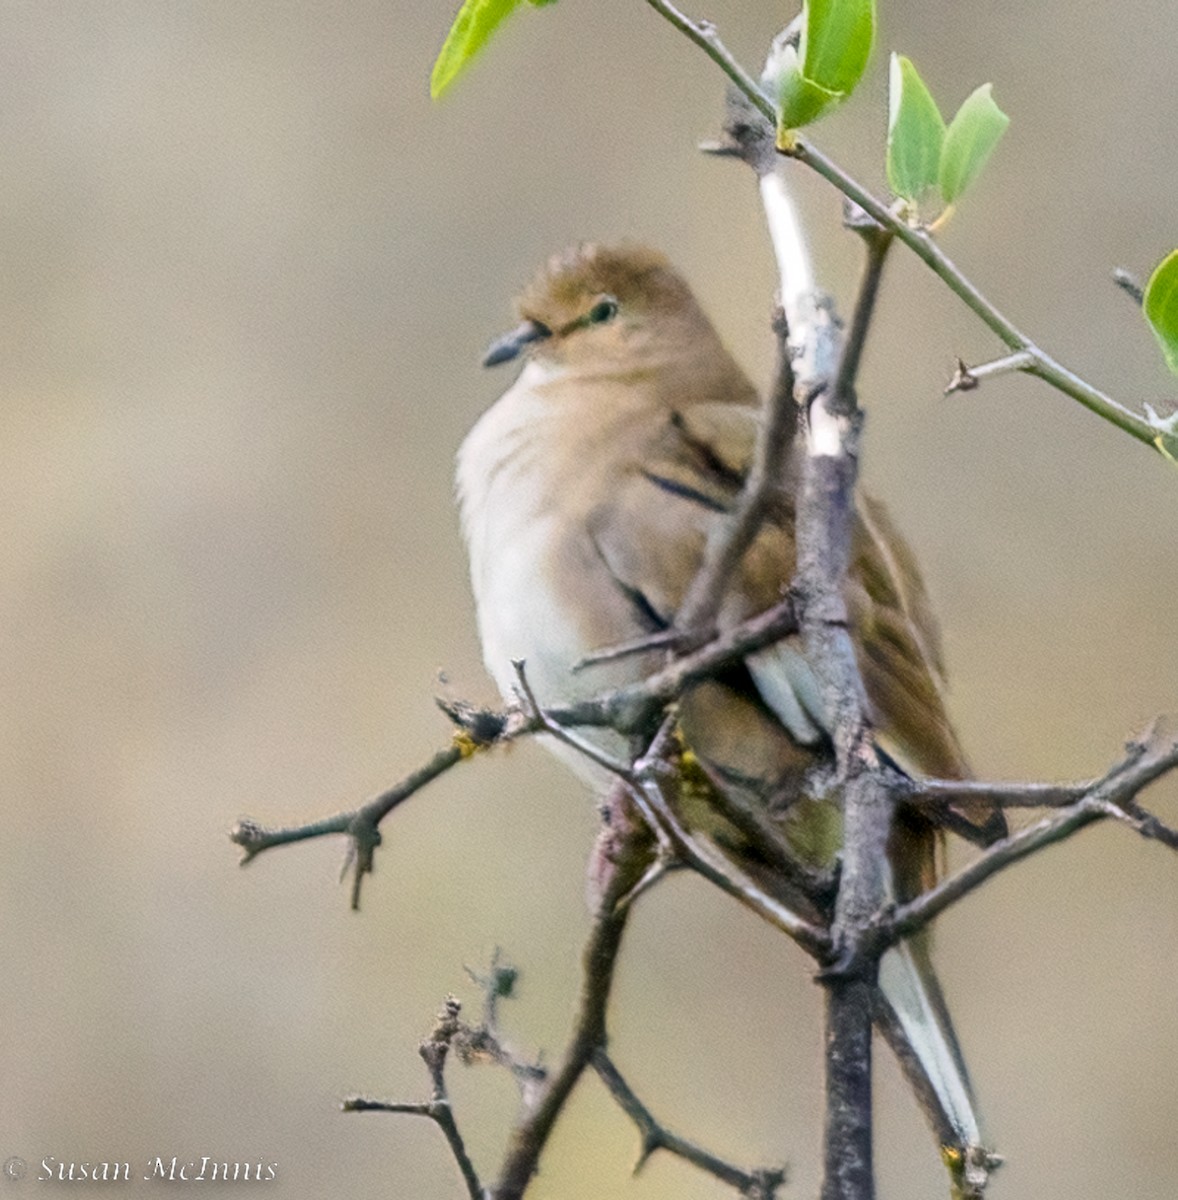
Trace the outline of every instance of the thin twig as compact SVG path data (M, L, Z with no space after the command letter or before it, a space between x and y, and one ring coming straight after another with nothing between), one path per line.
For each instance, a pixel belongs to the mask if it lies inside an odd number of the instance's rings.
M733 863L687 829L680 820L663 787L677 773L668 767L668 757L673 751L674 720L668 717L646 753L635 761L630 783L635 800L641 807L649 823L666 838L678 859L771 924L780 929L816 958L823 961L829 954L829 937L824 929L806 920L757 886Z
M1153 814L1142 810L1133 800L1122 805L1113 807L1109 815L1133 828L1146 839L1158 841L1171 849L1178 850L1178 830L1166 824Z
M741 560L761 529L775 495L781 494L785 481L785 468L797 419L788 326L783 311L775 321L778 349L775 383L765 408L764 418L758 429L752 465L734 509L727 520L714 523L707 539L701 565L676 615L676 626L685 630L711 629L726 593L736 577Z
M655 1152L662 1150L683 1159L737 1191L748 1200L773 1200L786 1177L785 1168L764 1168L748 1171L724 1160L665 1128L635 1094L605 1051L599 1048L592 1056L592 1066L614 1099L635 1124L641 1137L641 1150L633 1171L637 1173Z
M739 832L742 846L771 869L775 877L814 905L820 912L827 913L837 892L839 871L835 868L822 871L808 865L794 853L764 808L748 802L738 795L716 788L708 799L717 815Z
M814 957L823 960L829 955L830 946L829 937L824 929L804 919L791 909L766 893L730 862L712 849L710 844L696 837L686 829L676 816L665 795L657 778L648 776L643 782L642 792L662 827L667 833L678 856L696 872L772 925L778 928Z
M442 1131L465 1183L470 1200L484 1200L485 1193L455 1120L444 1077L445 1063L451 1043L462 1027L458 1017L461 1006L455 998L449 997L438 1016L435 1028L418 1049L430 1075L432 1088L431 1100L426 1103L397 1103L354 1097L343 1100L341 1107L344 1112L376 1111L424 1116L434 1121Z
M903 794L903 801L906 806L917 808L929 806L934 808L975 803L983 803L1003 808L1037 807L1042 808L1060 808L1073 804L1089 792L1100 781L1094 780L1068 784L1034 782L1030 783L1016 783L963 780L920 779L911 782Z
M605 692L599 697L545 710L493 712L462 703L446 702L442 707L460 728L450 743L404 779L360 807L297 826L267 828L245 817L230 830L230 840L242 848L242 866L267 849L321 836L345 834L351 838L344 870L352 869L351 907L358 910L362 880L372 871L374 853L380 842L379 823L397 806L476 751L544 731L556 733L585 750L583 739L570 739L569 730L576 726L609 727L628 735L647 727L663 708L691 684L712 676L729 664L784 637L796 628L792 599L786 598L773 608L739 624L691 654L674 660L666 667L637 684ZM621 764L594 750L614 770Z
M914 229L808 141L796 136L782 152L800 161L819 174L912 250L1012 351L1027 351L1035 361L1026 370L1140 441L1156 448L1157 433L1143 417L1132 412L1055 360L1039 347L990 301L922 229ZM733 57L710 24L693 21L668 0L647 0L648 4L705 51L766 120L777 125L777 108Z
M541 707L527 677L526 666L524 660L513 660L512 665L517 677L520 692L526 705L525 711L531 725L537 725L541 729L617 777L627 779L631 777L629 765L604 751L586 738L580 736L564 726Z
M426 785L472 754L478 748L468 735L459 734L428 762L394 786L357 809L295 827L267 829L248 819L240 820L230 832L230 840L244 849L240 864L245 865L263 851L278 846L325 835L345 833L350 836L349 852L343 870L352 869L353 879L350 903L353 910L358 910L362 879L373 870L373 854L380 841L379 823L394 809Z
M240 820L230 832L230 840L243 849L241 864L245 865L262 852L273 847L330 834L351 833L359 825L375 826L397 806L469 755L469 749L455 742L438 752L423 766L361 807L298 826L267 829L248 819Z
M1014 352L1027 352L1034 361L1024 369L1076 400L1103 418L1142 442L1152 446L1157 435L1147 421L1063 366L1043 350L982 293L926 232L909 226L811 143L798 137L787 153L819 174L890 231L912 251Z
M1007 867L1095 822L1111 816L1128 823L1145 836L1152 837L1178 848L1178 835L1136 805L1136 794L1162 775L1178 767L1178 742L1160 739L1155 736L1148 742L1131 745L1129 755L1071 805L997 842L962 869L875 922L877 934L882 935L884 945L920 931L936 917Z
M645 654L655 650L677 650L689 640L683 630L671 628L659 631L590 652L576 661L571 668L572 673L579 673L587 668Z
M403 1115L418 1115L436 1119L435 1106L430 1102L395 1102L378 1100L366 1097L357 1096L344 1099L340 1106L342 1112L382 1112Z
M963 360L959 360L953 376L944 389L944 395L948 396L961 391L975 390L983 379L1009 373L1030 371L1035 365L1034 355L1029 350L1021 350L975 366L967 366Z
M846 336L838 373L833 387L834 395L845 405L847 397L853 397L854 390L863 351L874 313L884 266L894 237L890 232L874 224L862 232L867 249L865 262L850 326Z
M608 726L623 734L632 734L649 727L652 717L690 685L715 675L725 667L779 640L797 629L792 599L787 597L772 608L723 633L698 650L673 661L641 682L607 692L593 699L548 707L546 711L551 718L566 728L581 726Z
M562 1062L541 1087L536 1102L514 1127L498 1181L490 1193L490 1200L520 1200L535 1171L548 1138L573 1089L597 1049L605 1044L607 1006L617 959L630 908L619 903L641 873L648 851L643 830L623 840L613 873L598 906L582 957L582 978L573 1031Z
M656 859L618 900L619 906L625 906L666 872L669 864L676 863L690 868L795 940L804 949L822 961L828 956L830 943L825 930L800 916L793 909L766 893L732 862L713 849L710 843L695 836L680 820L663 789L668 782L679 785L679 771L672 759L677 751L675 740L677 717L673 710L667 714L645 753L635 758L632 767L613 760L579 738L572 739L547 713L537 710L542 726L607 769L621 780L650 832L657 838L658 848ZM820 899L822 882L799 867L785 873L784 877L796 881L805 892ZM535 704L534 696L529 696L529 703Z

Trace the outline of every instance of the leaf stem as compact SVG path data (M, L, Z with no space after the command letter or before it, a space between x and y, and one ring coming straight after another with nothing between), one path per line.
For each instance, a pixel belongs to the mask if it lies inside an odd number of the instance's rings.
M921 259L1012 352L1026 352L1032 360L1025 370L1075 400L1142 443L1157 449L1157 432L1144 417L1129 410L1067 368L1045 352L984 295L923 229L913 228L809 142L790 130L788 138L779 137L780 152L805 164L859 206ZM712 23L690 19L669 0L645 0L656 11L703 50L763 117L776 128L778 118L777 107L723 44Z
M829 158L811 144L796 137L787 153L819 174L891 232L921 259L1012 352L1023 352L1031 358L1024 370L1048 383L1145 444L1153 445L1156 433L1144 418L1127 409L1065 367L1040 348L983 294L925 231L910 227Z

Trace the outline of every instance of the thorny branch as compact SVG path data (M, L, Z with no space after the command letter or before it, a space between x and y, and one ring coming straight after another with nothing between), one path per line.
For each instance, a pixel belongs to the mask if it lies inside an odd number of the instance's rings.
M500 712L463 703L438 702L458 729L450 744L436 753L425 765L360 807L297 826L269 828L245 817L230 830L230 840L242 848L242 866L269 848L327 835L346 834L351 840L347 866L353 869L352 908L358 909L361 880L373 868L373 853L380 843L379 823L394 809L426 785L480 750L500 745L543 731L547 721L566 728L609 726L627 735L643 729L689 685L711 676L750 653L775 642L797 627L790 598L734 627L691 653L676 659L641 683L607 691L595 698L528 714L521 708Z
M420 768L361 807L300 826L266 829L248 818L240 820L230 832L230 840L244 849L241 862L244 866L265 849L325 835L343 833L349 835L349 857L344 869L353 868L352 909L358 910L361 883L364 875L372 871L374 851L382 842L378 824L399 805L468 756L481 745L491 743L476 741L470 730L464 730Z
M874 314L885 263L893 241L893 234L857 211L848 216L847 225L861 234L867 249L866 261L850 326L847 333L837 376L833 385L833 393L840 407L853 406L856 382L863 352Z
M645 753L635 758L632 764L616 760L553 720L550 714L540 709L529 685L523 663L515 664L529 720L611 772L624 784L630 798L659 842L660 853L693 870L795 940L799 945L818 958L826 953L829 943L824 931L763 891L737 867L712 848L707 841L692 834L676 815L674 804L666 790L675 788L678 777L674 713L668 715ZM643 891L653 879L662 874L666 863L657 861L636 884L636 891ZM750 830L754 844L771 856L776 848L757 840L757 831ZM635 897L634 891L624 897L625 904Z
M865 924L887 899L886 866L888 841L893 807L879 759L874 751L864 689L849 628L843 585L850 558L860 418L851 377L835 392L836 363L847 360L832 320L810 331L815 344L813 377L799 380L806 415L804 468L797 506L797 566L793 585L804 652L818 679L822 703L832 735L843 814L843 852L832 937L837 965L851 960ZM858 973L826 971L826 1103L822 1200L869 1200L874 1195L871 1046L877 957ZM869 269L865 288L874 290L873 270Z
M470 1200L484 1200L485 1194L456 1123L444 1078L445 1063L453 1043L462 1033L464 1027L459 1018L461 1006L455 998L449 997L438 1015L435 1027L418 1048L429 1073L432 1087L430 1100L423 1103L397 1103L354 1097L344 1100L340 1108L346 1112L379 1111L424 1116L434 1121L442 1131L465 1183Z
M886 943L915 933L999 871L1105 817L1120 820L1148 839L1158 840L1172 849L1178 849L1178 833L1138 806L1136 798L1144 788L1178 766L1178 738L1164 736L1155 728L1128 745L1125 757L1101 779L1084 788L1074 800L1057 808L1057 812L995 843L961 870L909 902L873 919L873 927ZM995 788L988 793L994 801L1024 802L1018 790ZM979 785L971 794L978 796L986 785ZM1053 800L1067 794L1062 788Z
M849 813L842 877L858 887L840 889L836 967L827 970L830 1044L841 1050L831 1072L830 1112L842 1118L828 1135L827 1197L870 1197L870 988L863 977L887 946L916 932L1003 868L1095 821L1111 816L1146 836L1178 849L1178 833L1144 810L1135 798L1147 784L1178 765L1178 746L1154 733L1130 747L1128 755L1101 780L1069 785L910 780L873 770L865 722L854 711L838 725ZM666 704L684 687L747 652L797 628L792 604L785 603L635 685L582 704L570 713L538 709L522 672L523 704L503 714L454 703L444 707L458 727L455 744L360 809L300 827L269 832L244 821L233 834L250 859L267 847L330 833L364 833L365 840L355 857L356 889L379 840L378 821L425 784L478 749L544 730L579 745L569 726L603 724L613 713L646 711ZM585 973L574 1033L561 1066L550 1079L522 1069L487 1031L477 1043L483 1056L509 1066L532 1101L514 1135L493 1200L512 1200L522 1196L554 1124L578 1079L604 1041L604 1016L612 973L630 903L650 870L647 841L637 838L620 856L613 889L603 901L585 952ZM892 805L935 806L983 797L1002 807L1051 807L1052 816L999 842L958 873L904 906L884 906L877 879ZM726 859L681 826L663 789L675 778L675 747L669 719L647 753L631 764L602 760L620 776L677 863L690 867L789 934L821 962L830 963L831 937L765 894ZM846 633L838 595L813 584L804 596L802 628L817 662L840 661L837 645ZM347 1102L351 1110L376 1109L430 1116L444 1131L469 1188L473 1177L439 1074L431 1101L417 1105L358 1100ZM830 456L817 456L809 486L829 486ZM867 836L854 836L856 808L866 818ZM848 698L834 692L831 698L837 712ZM818 521L828 501L816 498ZM813 551L820 570L826 551ZM463 1044L469 1052L476 1045L468 1034ZM847 485L833 481L836 495ZM843 655L842 670L854 667Z
M517 1077L526 1079L523 1095L526 1110L542 1113L553 1092L568 1097L558 1074L551 1093L543 1091L548 1072L507 1049L496 1029L494 1015L498 997L510 995L516 972L499 964L497 951L487 978L468 972L484 992L484 1018L478 1027L460 1021L461 1004L453 997L447 997L434 1028L419 1050L431 1074L432 1098L424 1102L399 1102L360 1097L347 1098L340 1107L346 1112L373 1112L425 1116L442 1128L472 1200L505 1200L523 1193L506 1169L495 1188L483 1187L469 1158L454 1117L445 1082L444 1067L451 1049L465 1065L487 1060L507 1066ZM617 1104L635 1124L642 1137L641 1153L634 1169L636 1174L655 1151L662 1150L687 1162L736 1190L746 1200L775 1200L786 1177L785 1167L745 1169L666 1129L645 1106L614 1065L606 1049L604 1013L608 995L607 977L621 943L600 937L602 926L596 922L585 955L601 958L585 979L597 982L583 993L577 1033L561 1075L592 1068ZM542 1116L533 1128L528 1118L519 1125L529 1136L517 1138L518 1159L513 1170L520 1178L531 1177L547 1137Z
M795 289L786 302L794 327L791 354L784 320L778 321L779 364L749 479L731 517L713 538L673 633L660 644L670 655L666 665L640 683L562 707L539 708L520 663L520 704L502 713L454 703L443 706L457 727L452 743L400 783L355 810L296 827L268 830L244 820L231 833L246 862L271 847L335 832L350 837L354 907L380 841L380 824L399 804L476 751L540 732L560 737L613 772L640 819L616 831L610 866L583 955L583 974L572 1034L558 1066L551 1073L511 1053L495 1030L492 975L483 1025L468 1027L451 999L421 1049L433 1084L429 1101L403 1104L353 1097L343 1107L427 1116L442 1129L472 1200L521 1200L567 1099L588 1067L594 1070L642 1134L642 1161L658 1148L677 1154L753 1200L772 1200L783 1180L782 1171L744 1171L664 1129L628 1086L606 1051L606 1014L615 966L633 899L669 865L689 866L795 939L819 961L827 991L827 1111L823 1200L868 1200L873 1195L870 1094L874 975L885 949L918 931L997 872L1094 822L1110 817L1177 850L1178 833L1139 805L1140 790L1178 765L1178 742L1150 733L1100 780L1064 785L908 780L881 765L874 747L841 587L848 557L859 426L854 384L888 249L894 239L907 245L996 333L1012 353L972 370L961 364L959 388L1010 369L1035 374L1148 444L1155 440L1153 427L1051 359L980 293L923 229L912 228L810 144L794 137L783 151L826 178L859 208L852 223L864 233L869 254L850 328L844 340L829 307ZM789 634L799 634L819 681L832 733L844 819L844 848L831 929L806 921L772 898L678 820L673 795L679 763L673 704L686 688ZM992 845L961 870L902 906L889 903L883 873L891 816L897 804L935 808L983 797L1002 807L1049 807L1050 815ZM791 595L769 611L715 637L715 619L733 572L760 529L800 420L804 435L797 509L799 560ZM519 1082L525 1103L494 1186L483 1187L466 1151L445 1088L444 1067L451 1048L465 1061L494 1061L509 1068ZM668 0L647 1L718 63L755 114L748 126L776 123L775 106L725 48L712 25L687 18ZM614 761L576 734L577 727L608 726L633 738L660 723L659 732L631 762ZM782 199L769 182L763 130L744 141L731 127L725 148L756 167L770 218ZM730 817L785 870L772 834L736 813ZM640 647L611 648L611 655L651 649L649 639ZM779 263L791 256L777 243Z
M520 1200L536 1170L541 1153L567 1099L596 1052L606 1044L606 1013L615 967L630 909L623 901L644 868L648 850L645 831L637 826L619 842L612 875L599 901L588 940L582 953L583 971L573 1030L561 1063L540 1087L536 1101L527 1108L512 1132L497 1182L490 1192L490 1200Z
M735 1166L662 1126L628 1084L603 1048L592 1055L592 1066L614 1099L637 1127L641 1138L641 1148L634 1170L636 1175L653 1154L661 1150L683 1159L731 1187L748 1200L773 1200L786 1177L785 1168L764 1168L748 1171Z

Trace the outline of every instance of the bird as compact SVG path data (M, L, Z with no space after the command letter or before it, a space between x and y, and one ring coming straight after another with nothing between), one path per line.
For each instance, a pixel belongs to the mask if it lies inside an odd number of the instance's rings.
M524 362L516 379L474 424L457 455L456 490L485 665L506 700L517 695L517 661L525 661L530 689L541 706L572 703L642 679L666 662L656 636L669 630L699 568L710 531L732 511L750 468L763 408L755 388L724 345L687 283L660 252L638 244L581 243L549 259L517 298L519 324L487 349L484 366ZM807 868L828 869L837 857L842 827L836 803L812 785L815 769L831 757L831 730L816 675L796 634L749 655L736 666L691 687L678 700L678 732L711 790L772 827L791 857ZM887 762L914 776L966 779L969 767L947 712L938 631L915 558L879 501L858 495L845 601L877 748ZM919 1062L916 1080L939 1138L965 1152L982 1146L982 1135L967 1074L924 938L889 948L880 963L879 988ZM768 505L766 519L734 572L714 622L721 633L780 601L795 569L794 500L797 466L791 463ZM935 883L942 832L927 815L900 810L888 850L895 898L908 899ZM1001 811L978 804L943 813L943 821L983 846L1006 833ZM551 738L550 747L599 794L612 780L598 762ZM746 853L730 819L690 818L736 862ZM792 906L813 913L815 901L786 878L778 891ZM603 752L626 756L627 740L607 730L592 734ZM650 649L618 656L599 653L647 638ZM775 886L764 862L746 863L759 879Z

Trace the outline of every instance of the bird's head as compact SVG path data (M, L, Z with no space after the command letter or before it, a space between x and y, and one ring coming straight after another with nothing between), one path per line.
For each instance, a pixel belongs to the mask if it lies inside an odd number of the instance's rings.
M522 324L490 345L482 362L488 367L513 360L525 353L557 366L618 370L637 365L651 347L712 331L687 285L660 253L636 244L610 247L584 243L551 258L521 294L517 303Z

